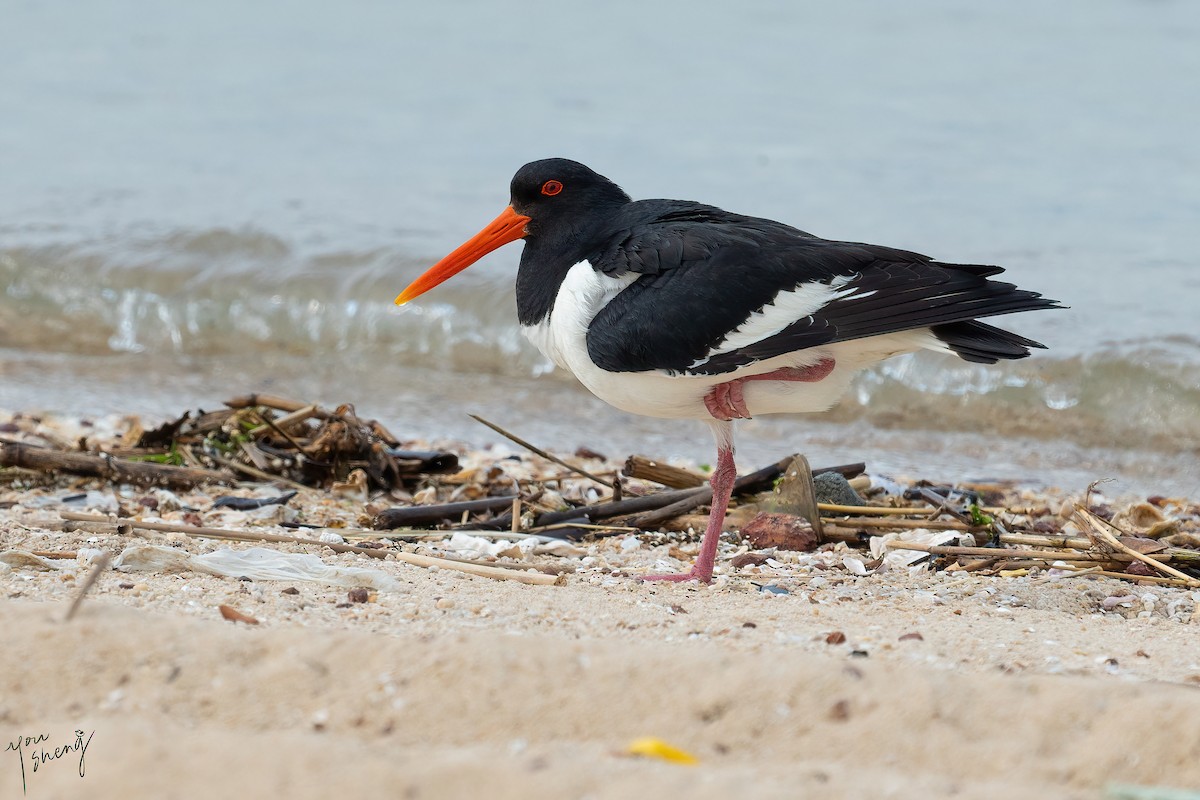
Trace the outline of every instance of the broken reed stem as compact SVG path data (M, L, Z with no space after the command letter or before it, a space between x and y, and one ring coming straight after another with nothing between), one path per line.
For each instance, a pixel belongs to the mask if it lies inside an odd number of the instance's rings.
M103 551L80 587L71 605L67 610L64 621L69 622L75 614L87 593L97 581L101 573L109 566L110 556L107 551Z
M366 548L299 537L209 528L134 520L125 518L111 519L105 516L62 511L59 515L68 520L93 523L105 523L149 530L178 533L199 538L210 538L243 541L264 541L278 543L304 544L327 547L337 552L351 552L383 560L390 556L398 561L427 568L433 566L495 579L514 580L522 583L548 585L557 582L558 578L540 573L526 573L471 563L454 562L444 559L376 548Z
M958 555L1005 559L1033 559L1045 561L1127 562L1134 559L1122 553L1107 553L1060 551L1016 550L999 550L992 548L925 544L892 539L884 544L890 549L899 549L926 552L936 555ZM1168 553L1164 558L1171 558Z
M297 413L308 409L311 404L274 395L253 393L248 395L241 396L225 401L224 405L232 409L241 409L262 406L289 413ZM329 412L318 407L313 407L309 415L324 419L330 416Z
M259 413L258 415L265 423L249 431L248 434L255 437L268 426L279 428L298 422L304 421L316 415L317 409L316 405L309 405L294 412L285 415L274 421L269 420Z
M511 539L509 540L534 539L544 543L551 543L563 540L534 533L516 532L508 530L486 530L457 528L449 530L416 529L410 528L385 531L376 531L338 528L329 530L349 540L360 539L380 539L404 541L419 541L449 539L453 534L460 533L494 540Z
M1093 571L1082 570L1078 572L1087 572L1091 574L1106 577L1118 578L1135 582L1142 582L1163 585L1182 587L1191 587L1195 585L1193 582L1171 578L1156 576L1137 575L1123 572L1116 572L1100 569Z
M209 538L242 541L263 541L277 543L286 543L315 545L332 549L336 552L351 552L382 559L391 551L369 548L365 548L307 538L282 535L184 525L164 522L141 521L127 518L111 518L106 516L76 512L60 511L60 515L64 520L92 523L107 523L118 527L125 526L130 528L162 532L179 533L198 538Z
M916 519L931 518L937 513L939 509L933 508L921 508L843 505L826 503L817 503L820 511L832 514L855 514L863 516L908 516ZM1007 513L1007 509L995 507L981 508L985 513L992 514Z
M564 467L573 472L596 482L618 493L617 485L569 463L516 436L497 425L474 414L468 414L471 418L512 441L538 455Z
M286 440L301 456L307 457L307 452L304 446L298 442L271 419L256 409L252 409L252 413L264 424L257 427L250 432L250 436L254 436L265 427L273 430Z
M960 564L956 563L947 567L947 572L974 572L982 569L991 567L998 563L1002 559L996 558L985 558L972 561L965 564Z
M901 528L940 530L956 530L968 532L979 532L987 530L982 526L974 526L954 520L910 519L877 519L865 517L834 517L826 518L830 523L844 527Z
M1124 532L1107 522L1100 519L1093 514L1082 504L1077 503L1075 507L1076 514L1086 521L1100 539L1110 546L1124 553L1133 559L1140 561L1157 570L1185 582L1189 587L1200 587L1200 581L1184 573L1145 554L1141 553L1126 545L1110 532L1106 527L1111 527L1119 532Z
M268 483L279 483L298 490L307 490L312 488L282 476L274 475L245 464L210 453L206 453L205 456L226 467L246 474Z
M538 530L546 531L551 530L576 529L613 532L638 532L640 529L630 526L595 524L581 522L567 523L558 523L539 527Z
M1093 543L1087 538L1080 536L1076 537L1065 534L1057 535L1043 535L1016 533L1002 534L999 538L1000 542L1007 544L1025 545L1037 547L1057 547L1087 550L1093 548Z
M533 585L561 585L564 579L561 575L557 576L538 572L521 571L514 569L483 565L473 562L451 561L443 558L396 552L389 553L400 561L417 566L447 569L499 580L511 580L521 583Z

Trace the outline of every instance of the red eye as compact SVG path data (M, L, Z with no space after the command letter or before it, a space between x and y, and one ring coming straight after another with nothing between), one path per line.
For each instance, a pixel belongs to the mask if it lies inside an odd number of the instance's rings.
M545 182L541 188L541 192L543 195L552 196L559 194L563 189L563 184L557 180L550 180Z

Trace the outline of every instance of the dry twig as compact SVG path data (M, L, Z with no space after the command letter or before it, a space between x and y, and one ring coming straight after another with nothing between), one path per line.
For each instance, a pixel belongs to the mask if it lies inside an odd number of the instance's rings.
M615 494L619 493L619 481L608 481L585 470L569 463L516 436L497 425L477 415L469 414L471 418L512 441L536 454L573 472L611 489Z
M73 617L83 601L84 597L96 582L101 574L109 565L110 557L107 551L103 551L96 561L92 569L86 577L66 613L64 621L69 622Z

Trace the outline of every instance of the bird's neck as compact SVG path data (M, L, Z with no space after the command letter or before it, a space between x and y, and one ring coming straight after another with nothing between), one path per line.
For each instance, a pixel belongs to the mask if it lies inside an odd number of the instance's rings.
M516 299L519 323L524 326L536 325L547 319L554 307L555 299L568 272L575 264L594 259L602 243L601 238L605 220L593 218L590 225L584 228L559 225L548 235L535 235L526 237L516 280Z

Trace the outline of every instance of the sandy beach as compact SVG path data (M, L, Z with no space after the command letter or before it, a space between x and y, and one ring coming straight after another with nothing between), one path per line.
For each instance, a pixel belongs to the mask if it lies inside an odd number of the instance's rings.
M472 557L528 568L557 584L529 585L298 544L225 541L62 521L63 511L119 513L259 533L296 534L278 523L297 518L350 534L382 500L307 489L284 505L246 512L214 507L215 496L263 497L277 489L204 487L176 493L10 469L0 490L4 647L0 652L0 715L7 733L0 773L3 796L54 797L210 797L221 793L320 798L335 790L363 796L442 797L625 797L647 791L705 797L1117 797L1115 785L1199 787L1200 591L1018 569L1011 577L915 566L856 568L872 554L837 542L812 553L764 551L771 559L734 567L730 557L754 549L728 533L713 586L644 584L633 576L687 564L696 538L682 533L622 534L567 545L555 552ZM185 557L256 549L315 556L328 566L372 570L359 595L329 581L230 577L152 564L138 554L168 550ZM557 468L529 453L461 451L464 469L523 476ZM632 742L650 736L694 756L696 765L628 754ZM64 616L101 551L113 557L70 621ZM1184 535L1198 527L1195 503L1160 500ZM438 541L389 545L397 553L455 554ZM1024 492L1025 500L1057 509L1072 495ZM66 745L60 758L35 763L34 753Z

